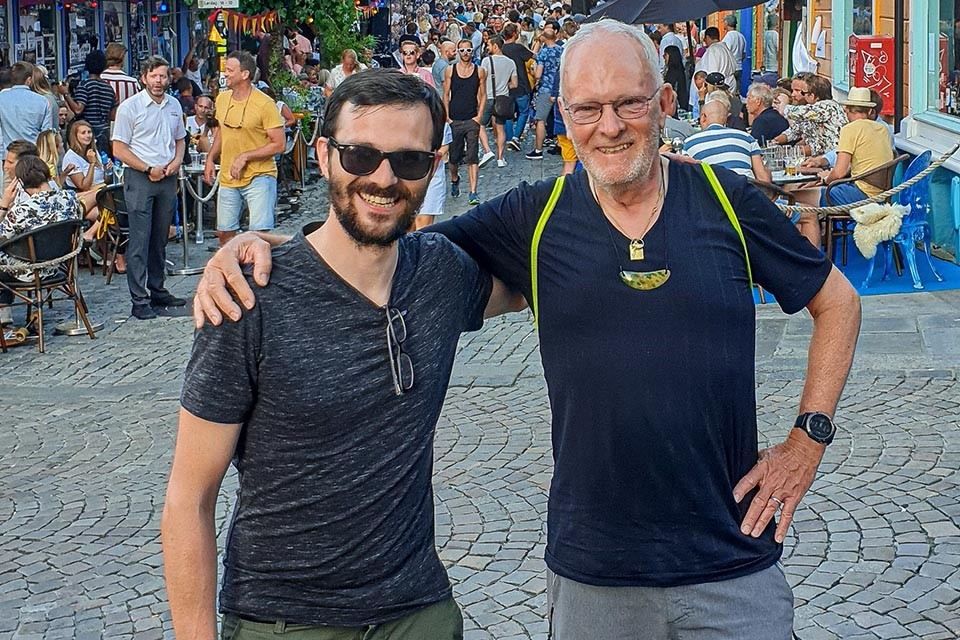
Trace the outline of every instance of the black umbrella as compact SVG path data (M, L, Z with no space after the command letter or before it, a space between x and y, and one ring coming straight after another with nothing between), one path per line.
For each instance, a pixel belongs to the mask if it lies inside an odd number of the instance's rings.
M594 22L604 17L615 19L628 24L672 23L698 19L712 13L719 11L734 10L761 4L764 0L611 0L602 6L595 8L585 22Z

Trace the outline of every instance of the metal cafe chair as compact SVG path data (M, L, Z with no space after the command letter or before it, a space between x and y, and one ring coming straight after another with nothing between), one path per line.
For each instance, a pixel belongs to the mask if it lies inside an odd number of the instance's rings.
M53 303L55 294L63 294L64 298L73 301L77 316L82 320L91 339L96 337L87 315L87 306L76 282L77 256L82 245L82 220L69 220L39 227L4 241L0 244L0 252L17 260L22 266L0 265L0 271L13 276L31 276L29 281L6 279L0 280L0 287L9 291L14 295L16 305L25 305L27 310L27 327L33 326L38 336L38 348L41 353L45 350L43 319L43 306ZM5 352L7 347L0 332L0 348ZM46 275L51 268L54 273Z

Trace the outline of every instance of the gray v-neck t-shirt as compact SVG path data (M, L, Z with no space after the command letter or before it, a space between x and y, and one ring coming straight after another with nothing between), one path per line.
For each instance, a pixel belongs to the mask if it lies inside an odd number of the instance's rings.
M389 306L402 312L408 333L402 349L413 362L414 386L403 395L396 395L390 371L385 308L377 306L334 273L304 237L316 226L308 226L292 240L274 250L270 285L256 289L257 305L237 322L205 327L197 333L180 400L187 411L209 422L243 425L234 460L239 476L238 497L226 545L220 610L256 620L357 627L389 621L449 597L452 590L435 548L432 472L434 430L445 397L460 332L480 329L492 282L463 251L436 233L415 233L402 236Z

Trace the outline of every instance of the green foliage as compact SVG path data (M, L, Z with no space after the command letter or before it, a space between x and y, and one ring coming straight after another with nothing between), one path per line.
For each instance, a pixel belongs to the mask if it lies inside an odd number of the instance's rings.
M241 0L239 11L248 14L258 14L277 9L283 21L290 24L298 21L310 23L311 28L320 36L322 43L322 59L324 66L329 68L339 63L340 56L343 50L349 48L361 53L364 48L373 46L375 42L373 37L360 35L355 28L356 18L356 10L352 0L286 0L282 3L278 0Z

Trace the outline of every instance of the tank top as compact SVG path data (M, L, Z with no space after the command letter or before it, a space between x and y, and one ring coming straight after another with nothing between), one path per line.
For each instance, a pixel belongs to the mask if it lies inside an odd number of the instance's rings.
M458 75L458 65L454 63L451 80L449 111L449 116L452 121L465 121L476 117L479 112L477 98L479 87L479 75L477 66L475 65L472 73L467 79Z

